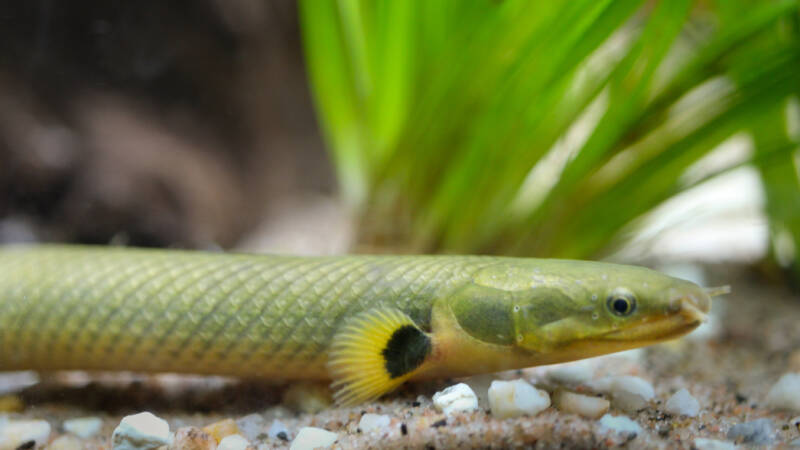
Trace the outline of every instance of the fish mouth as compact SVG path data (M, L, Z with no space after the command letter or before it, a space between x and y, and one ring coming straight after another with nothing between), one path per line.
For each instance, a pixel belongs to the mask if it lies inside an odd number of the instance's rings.
M685 295L672 302L671 311L661 315L644 317L627 325L628 326L605 334L600 338L605 341L638 341L645 345L672 339L682 336L692 331L701 324L708 321L708 313L710 309L710 301L707 296L701 298L691 295Z

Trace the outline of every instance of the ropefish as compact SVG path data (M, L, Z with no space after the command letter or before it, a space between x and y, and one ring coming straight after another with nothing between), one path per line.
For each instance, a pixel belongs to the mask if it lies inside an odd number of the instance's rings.
M303 257L213 253L189 251L46 245L0 248L0 370L123 370L212 374L291 380L331 380L339 404L354 404L378 398L408 380L476 374L574 360L643 346L684 335L703 322L716 292L645 268L596 262L481 256L362 256Z

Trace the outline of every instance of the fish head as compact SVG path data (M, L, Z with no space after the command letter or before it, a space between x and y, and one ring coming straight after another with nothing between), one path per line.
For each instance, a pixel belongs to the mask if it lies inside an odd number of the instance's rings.
M711 307L711 294L715 293L688 281L676 278L645 268L604 263L573 261L552 261L540 266L533 276L537 281L528 289L514 290L512 312L516 346L523 350L549 354L557 361L577 359L639 347L679 337L688 333L705 321Z

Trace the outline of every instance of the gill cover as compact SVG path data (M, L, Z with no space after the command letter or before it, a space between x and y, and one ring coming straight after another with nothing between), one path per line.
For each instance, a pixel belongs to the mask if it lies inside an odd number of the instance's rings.
M575 316L577 306L574 300L557 288L543 287L538 287L522 291L515 292L512 309L513 325L516 346L539 353L549 352L561 345L568 343L579 337L580 327Z
M451 309L460 327L472 337L482 342L490 344L520 347L530 351L544 353L569 340L573 339L578 328L574 314L576 304L571 298L558 289L547 287L539 287L509 290L472 283L455 293L451 302Z

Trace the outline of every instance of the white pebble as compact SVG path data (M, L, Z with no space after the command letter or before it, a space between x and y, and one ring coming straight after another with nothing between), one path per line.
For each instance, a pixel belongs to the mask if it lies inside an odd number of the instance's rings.
M250 443L246 438L241 435L237 434L233 434L225 437L220 441L217 447L217 450L246 450Z
M477 397L470 387L464 383L459 383L434 394L432 399L434 406L448 416L454 413L461 412L472 411L478 409L478 401Z
M534 415L544 410L550 406L550 399L548 393L544 391L536 389L524 380L519 379L512 381L493 381L488 392L489 402L492 414L499 418L517 417L525 414Z
M86 446L84 441L73 435L63 435L50 442L47 447L47 450L83 450Z
M257 440L258 436L261 435L266 427L266 420L259 414L253 413L236 419L236 424L240 434L251 441Z
M141 413L124 417L113 432L112 437L112 449L117 450L142 450L155 449L163 445L168 445L170 441L169 425L166 421L148 412Z
M775 426L771 419L766 418L763 418L741 423L732 426L726 435L727 439L748 444L763 445L767 445L773 443L775 434L774 430Z
M268 431L268 437L271 439L278 439L288 441L290 437L289 431L285 424L275 418L272 423Z
M738 447L732 443L726 441L703 438L696 438L693 443L694 447L698 450L734 450Z
M597 392L610 394L613 402L615 406L626 411L635 411L646 407L648 402L654 398L655 394L654 390L651 384L642 378L634 376L611 376L598 379L586 384L589 388Z
M312 427L305 427L300 429L297 435L290 446L290 450L310 450L320 448L326 448L334 444L338 438L337 434L323 429Z
M51 432L51 426L47 421L41 420L20 420L18 421L4 420L0 422L0 449L14 449L27 445L31 442L34 442L34 447L38 447L43 445L47 442Z
M625 416L613 416L609 414L605 414L599 421L601 430L606 431L612 431L620 433L640 434L642 430L641 426L636 422Z
M769 391L766 398L766 403L770 408L785 410L800 411L800 373L785 373Z
M391 421L390 417L387 415L382 415L367 413L362 416L359 422L358 428L359 428L365 433L378 429L384 428L388 427Z
M610 406L609 401L603 398L588 396L565 391L560 391L554 397L554 403L557 408L564 412L576 414L593 419L597 419L607 412Z
M594 372L593 363L584 360L560 365L550 370L547 374L548 379L556 383L568 385L576 385L588 382L593 376Z
M82 438L90 438L99 432L102 426L102 419L95 417L84 417L80 418L70 419L64 421L63 426L64 431L68 432Z
M667 400L665 407L665 411L671 414L678 415L682 415L690 417L695 417L699 414L700 408L699 402L690 394L688 390L684 388L679 390Z

